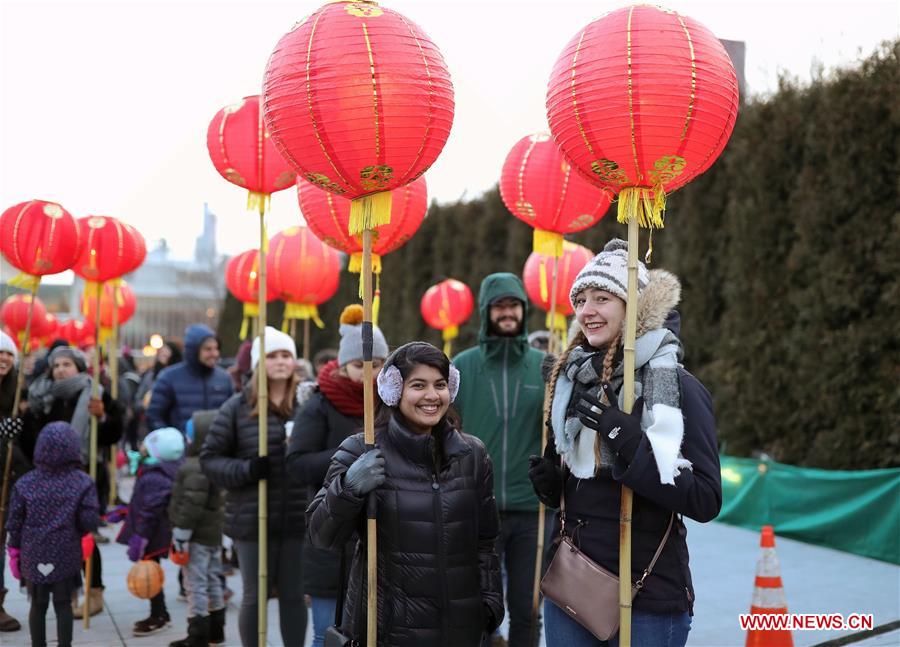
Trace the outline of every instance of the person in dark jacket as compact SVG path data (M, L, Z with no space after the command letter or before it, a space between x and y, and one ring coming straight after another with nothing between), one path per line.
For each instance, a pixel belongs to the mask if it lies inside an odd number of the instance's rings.
M184 361L170 366L160 372L153 387L151 399L147 411L148 427L151 431L161 427L172 426L184 432L187 423L194 411L215 409L221 406L234 392L230 376L225 370L217 366L220 355L218 341L210 328L200 323L186 327Z
M364 394L362 376L363 353L362 346L362 307L356 303L344 308L340 318L340 343L338 358L325 364L319 372L318 383L301 408L295 421L289 444L287 463L289 473L297 482L309 488L310 500L322 486L332 455L344 439L363 428ZM312 615L314 630L312 647L323 647L325 630L334 623L335 609L339 588L341 557L334 553L316 548L307 542L304 546L304 592L312 598ZM388 344L379 328L373 328L373 368L377 373L388 354ZM304 392L302 384L298 392Z
M132 450L137 450L140 441L152 430L148 428L147 412L156 380L163 369L177 364L183 361L181 350L173 341L167 340L157 352L154 365L143 373L134 397L134 409L137 422L136 438L127 438Z
M456 415L449 408L459 388L459 374L442 351L424 342L411 342L390 354L378 378L378 391L383 403L376 424L376 448L367 450L362 433L346 438L332 459L323 486L308 509L311 541L319 548L338 551L355 535L360 538L353 558L343 612L342 632L365 645L366 498L375 496L378 524L378 647L475 647L501 623L504 613L499 564L494 545L498 532L498 516L494 497L492 463L481 441L458 431Z
M627 243L614 238L578 275L569 294L579 327L571 343L553 367L550 377L552 400L549 421L551 437L543 457L533 457L529 475L538 496L550 507L559 507L563 487L568 528L576 526L578 547L590 558L613 573L618 573L620 497L623 485L634 490L632 529L632 575L637 581L673 524L657 563L633 601L632 644L683 647L687 641L694 600L682 514L704 523L718 516L722 499L715 422L710 395L699 381L682 368L677 313L672 312L680 298L680 281L665 270L649 271L639 262L635 372L635 401L631 413L623 412L623 346L627 276ZM550 600L545 598L546 643L571 647L606 646ZM561 522L557 514L554 533L558 536ZM547 553L552 560L554 545Z
M185 447L182 432L172 427L164 427L151 432L144 440L137 476L124 524L116 542L128 546L128 557L130 561L149 560L159 561L167 555L172 538L171 527L168 516L168 507L176 473L182 463ZM170 617L165 604L164 590L160 590L150 601L150 615L146 619L136 622L133 628L133 635L140 637L150 635L164 629L169 625Z
M200 467L199 453L217 411L194 412L192 420L193 437L188 448L188 457L177 472L168 509L169 518L173 528L173 552L188 553L188 561L184 568L186 574L184 580L188 603L188 636L183 640L170 643L170 647L204 647L208 644L220 644L224 642L225 602L223 595L221 548L224 522L224 490L210 482Z
M270 326L265 331L266 356L260 361L259 338L255 340L252 352L253 378L243 392L234 395L221 408L203 445L200 455L201 466L210 481L227 490L225 531L234 541L240 565L243 593L239 617L239 632L244 646L256 645L258 640L258 603L266 604L269 592L258 592L259 525L258 482L266 478L268 485L267 566L270 586L278 591L281 637L285 645L303 645L308 617L302 590L302 546L305 533L305 488L288 477L285 467L286 444L297 413L296 398L297 377L294 371L296 348L292 338ZM268 380L267 426L268 456L259 456L259 410L264 407L258 402L257 373L265 369Z
M7 526L11 572L26 581L31 599L29 622L32 644L39 647L46 646L46 614L52 597L57 624L57 638L59 647L71 647L73 627L72 597L81 584L82 536L95 530L99 522L97 493L92 480L81 470L80 441L74 429L66 422L54 422L47 425L40 433L34 455L36 468L21 478L13 489Z

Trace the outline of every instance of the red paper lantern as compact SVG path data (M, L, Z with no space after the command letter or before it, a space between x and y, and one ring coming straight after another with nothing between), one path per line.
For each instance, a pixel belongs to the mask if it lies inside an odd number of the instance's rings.
M453 117L453 92L447 67L437 47L417 25L395 11L370 2L328 2L282 37L269 59L264 78L263 110L265 122L279 151L304 179L333 193L355 200L350 232L354 234L386 224L390 215L388 191L396 190L421 176L438 157L449 135Z
M458 327L468 320L474 309L474 299L470 288L464 283L455 279L447 279L427 289L421 300L420 310L424 320L431 327L442 331L445 354L450 355L452 339L458 337Z
M284 322L286 327L288 321L295 319L305 320L312 319L318 327L325 328L318 314L318 306L334 296L339 286L340 262L337 251L322 243L307 227L290 227L272 237L267 258L267 291L285 302Z
M549 256L560 256L563 252L562 243L564 234L583 230L597 223L607 213L610 203L607 193L590 183L572 168L548 133L537 133L520 139L505 158L500 183L501 197L509 210L518 218L534 228L534 251Z
M14 338L18 339L20 348L25 338L25 333L29 318L29 310L31 309L31 317L32 327L30 335L34 337L46 318L46 309L43 303L38 297L20 293L9 296L0 307L0 321L11 331ZM33 302L33 310L31 307Z
M348 223L350 219L351 201L321 190L305 180L298 180L298 198L301 211L310 230L327 245L351 255L348 271L359 273L361 269L362 245L360 236L348 234ZM381 272L381 256L396 250L405 244L419 228L427 212L427 188L425 178L421 178L408 185L392 191L390 223L380 227L373 236L373 252L372 257L373 271L377 274Z
M37 277L62 272L72 267L79 255L81 243L78 226L74 218L60 204L39 200L31 200L8 208L0 217L0 249L9 262L24 274ZM24 287L22 280L14 279L11 284Z
M100 335L101 343L110 335L115 324L124 325L133 317L136 309L136 298L133 291L123 279L118 281L111 281L104 284L100 304ZM80 305L81 311L85 318L96 325L97 311L97 300L96 293L86 296L82 295ZM117 310L114 314L114 304Z
M95 328L93 322L85 320L70 319L60 324L57 334L60 338L65 339L70 345L81 347L89 346L94 344L95 334Z
M698 21L659 7L644 5L618 9L589 24L570 41L555 64L548 86L546 105L551 132L568 160L595 184L619 196L619 221L637 217L642 226L662 227L666 193L678 189L708 168L723 150L734 127L738 108L738 85L734 66L720 41Z
M259 250L251 249L231 258L226 265L225 278L226 287L237 299L243 303L243 322L239 337L244 340L247 336L249 319L259 314ZM274 293L267 290L266 299L267 303L273 300L278 296Z
M295 182L296 174L277 151L264 125L260 111L260 95L247 96L238 103L219 110L209 125L207 133L207 146L210 157L216 169L226 180L249 191L248 208L257 208L264 211L270 194L291 187Z
M594 255L589 249L568 241L564 241L562 255L558 260L556 287L556 316L551 318L551 301L553 266L554 258L536 253L530 254L523 269L523 280L528 298L541 309L548 313L547 328L565 333L567 329L566 317L572 314L573 310L569 298L569 293L578 274Z
M37 325L37 331L32 330L32 337L33 341L37 341L40 346L45 346L50 344L56 337L59 327L59 322L57 318L54 314L48 312L42 321L34 323Z
M103 282L120 277L138 268L143 262L146 256L146 246L143 236L133 227L114 218L106 216L88 216L77 220L81 238L83 243L80 255L72 269L79 276L89 282Z

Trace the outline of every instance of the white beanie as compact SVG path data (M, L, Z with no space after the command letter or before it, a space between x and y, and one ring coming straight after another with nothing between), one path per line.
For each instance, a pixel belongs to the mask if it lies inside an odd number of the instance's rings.
M265 329L265 348L266 354L281 350L288 351L296 361L296 346L292 337L268 325ZM259 337L257 336L253 342L251 352L251 370L255 370L259 361Z
M7 334L0 329L0 351L5 351L12 354L15 362L18 358L18 351L14 340Z
M586 288L595 288L609 292L626 301L627 299L628 265L628 243L615 237L605 245L603 251L599 253L580 271L575 280L570 291L570 301L574 307L574 298ZM642 262L638 261L638 292L642 291L649 281L649 274L647 268Z

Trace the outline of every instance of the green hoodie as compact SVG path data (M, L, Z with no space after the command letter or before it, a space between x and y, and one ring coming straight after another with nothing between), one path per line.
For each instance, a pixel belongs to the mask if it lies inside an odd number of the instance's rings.
M528 300L521 280L512 273L495 273L484 278L479 293L479 308L481 319L479 345L462 352L452 360L461 373L460 389L454 404L463 418L463 431L479 438L486 446L494 465L494 485L498 508L502 511L536 511L538 504L528 477L528 457L540 454L542 415L544 391L541 369L544 353L528 345L526 327L518 337L501 337L490 335L489 305L493 301L506 295L523 301L525 320L528 314Z

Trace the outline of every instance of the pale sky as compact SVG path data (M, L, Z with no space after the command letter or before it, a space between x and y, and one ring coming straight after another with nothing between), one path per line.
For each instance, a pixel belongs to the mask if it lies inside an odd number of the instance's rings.
M66 2L0 0L0 210L32 198L58 201L77 217L91 214L112 215L139 228L151 247L164 236L178 258L189 258L201 227L204 201L219 216L219 250L231 255L256 244L257 216L245 211L246 192L228 183L215 172L206 152L206 127L218 109L259 91L264 67L276 42L294 23L318 8L321 2L277 2L237 0ZM444 53L454 84L456 107L453 129L443 153L427 174L430 196L442 202L476 196L496 183L507 151L523 136L546 128L545 91L551 67L569 39L589 22L626 2L553 0L395 0L383 3L417 22ZM871 53L881 41L898 37L897 0L817 1L672 0L663 4L703 23L720 38L746 41L746 76L750 95L771 94L782 71L807 82L816 69L847 65ZM294 190L273 195L270 233L301 222Z

